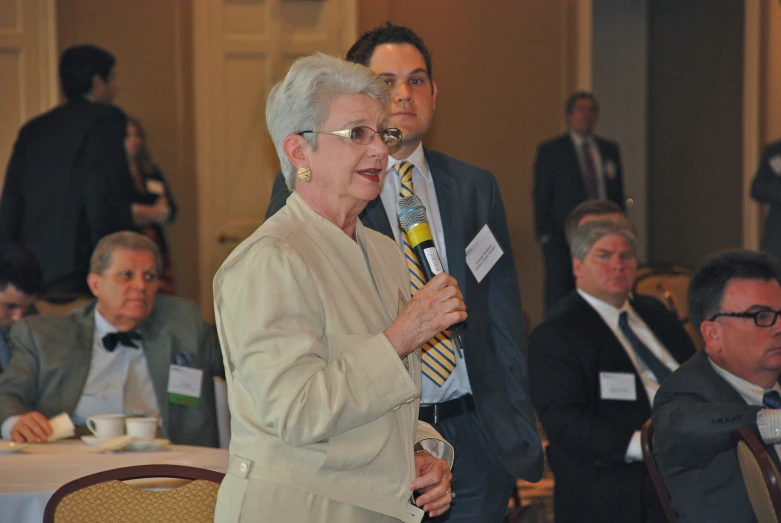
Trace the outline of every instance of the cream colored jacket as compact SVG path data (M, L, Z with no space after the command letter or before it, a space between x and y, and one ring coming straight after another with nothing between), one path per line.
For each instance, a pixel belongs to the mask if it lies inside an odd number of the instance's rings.
M241 502L242 496L252 496L253 477L304 490L403 520L410 495L408 484L414 477L414 445L425 440L423 446L452 465L453 450L430 425L417 421L420 389L420 361L417 353L401 360L383 333L410 295L407 269L401 252L392 240L357 223L357 243L331 222L317 214L294 192L284 209L271 218L232 252L215 276L214 287L216 321L225 363L232 420L231 463L230 473L244 478L243 492L220 492L217 513L221 513L220 504Z

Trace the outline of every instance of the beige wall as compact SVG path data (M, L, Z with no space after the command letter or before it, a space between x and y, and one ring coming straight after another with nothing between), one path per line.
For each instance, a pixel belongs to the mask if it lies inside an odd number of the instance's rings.
M152 157L167 178L178 207L178 218L166 231L177 278L178 294L193 299L198 299L197 234L197 198L194 159L192 73L191 0L106 1L102 0L57 0L57 26L60 51L73 44L92 43L110 50L117 58L117 76L121 92L114 102L128 113L138 117L144 124Z
M497 178L505 205L525 309L530 312L534 324L542 319L542 254L533 234L532 189L532 166L538 142L561 132L563 128L562 104L575 81L575 66L572 58L574 46L569 34L575 35L573 3L526 1L521 2L453 0L446 2L421 2L417 0L360 0L359 5L359 33L387 21L412 27L424 40L432 53L433 75L439 89L435 122L424 143L430 147L491 170Z

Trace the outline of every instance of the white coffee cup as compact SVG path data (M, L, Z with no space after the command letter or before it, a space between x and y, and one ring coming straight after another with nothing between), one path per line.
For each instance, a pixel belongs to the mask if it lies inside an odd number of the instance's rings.
M88 418L86 424L89 430L99 439L109 439L118 437L124 435L125 425L125 414L102 414Z
M135 438L138 440L154 440L157 432L158 422L158 417L132 417L126 419L125 422L126 434Z

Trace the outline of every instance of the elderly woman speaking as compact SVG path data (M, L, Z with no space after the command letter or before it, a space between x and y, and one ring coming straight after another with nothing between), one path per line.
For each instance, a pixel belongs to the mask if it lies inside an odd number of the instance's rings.
M344 522L419 521L424 511L436 516L449 509L452 449L429 425L418 421L421 364L416 350L436 333L466 318L465 306L455 279L442 272L410 298L408 269L395 241L362 226L358 214L381 193L390 148L401 140L400 130L388 127L385 109L390 95L384 83L367 68L320 54L296 60L283 81L272 89L266 105L267 124L292 194L283 210L264 223L228 257L214 279L216 318L226 366L232 422L229 469L218 496L216 521ZM413 491L418 493L415 504L410 502Z

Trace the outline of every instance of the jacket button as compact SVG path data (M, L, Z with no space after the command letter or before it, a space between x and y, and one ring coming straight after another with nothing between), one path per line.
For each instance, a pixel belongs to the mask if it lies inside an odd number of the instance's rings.
M243 472L247 472L248 468L248 466L246 462L242 462L239 467L240 471Z

